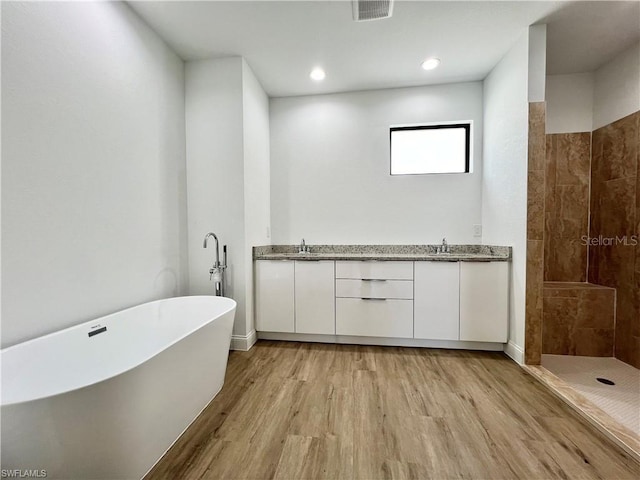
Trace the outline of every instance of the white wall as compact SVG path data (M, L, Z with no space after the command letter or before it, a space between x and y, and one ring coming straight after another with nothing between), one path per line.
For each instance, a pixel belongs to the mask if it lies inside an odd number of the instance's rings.
M299 243L303 236L309 244L419 244L440 242L445 235L450 243L477 243L478 239L473 237L473 224L480 223L482 152L482 83L469 83L336 94L270 99L271 145L271 215L273 243ZM473 120L473 174L394 176L389 175L389 125L400 124Z
M640 41L626 50L622 52L612 60L600 68L595 73L593 113L593 126L594 130L613 122L639 110L640 110Z
M220 258L222 262L222 244L228 244L227 295L238 302L234 326L234 336L246 336L253 331L253 271L251 246L269 243L266 234L270 219L269 200L269 133L268 98L250 68L240 56L218 59L186 62L186 123L190 294L214 294L214 284L209 279L209 270L215 259L214 242L210 241L208 249L203 249L203 240L206 233L212 231L217 234L220 241Z
M484 80L484 118L485 132L483 148L484 168L482 194L483 244L512 245L513 252L510 293L510 311L509 340L511 347L522 353L524 349L526 264L527 175L528 113L528 58L529 54L528 33L526 31Z
M546 77L546 133L550 134L563 133L592 132L593 116L594 73L585 73L558 75L550 75Z
M528 98L529 102L545 102L546 52L546 48L547 24L539 24L528 27L528 47L529 51L528 68Z
M562 133L589 132L640 110L640 42L623 51L595 72L547 76L546 83L547 88L546 95L547 108L546 127L547 133Z
M243 59L243 122L244 174L245 232L245 253L246 303L246 313L244 335L248 334L254 330L253 319L253 269L252 246L270 244L270 186L269 99L248 64Z
M234 333L243 332L245 316L245 268L244 179L242 85L242 59L238 57L187 62L185 71L186 137L188 204L188 237L190 294L214 295L214 284L209 277L209 271L215 259L215 245L212 238L207 249L203 249L203 240L207 232L213 231L220 240L220 258L222 262L222 244L228 244L227 296L234 298L238 302Z
M185 147L183 62L124 3L2 3L2 347L7 346L144 302L181 293L186 290L185 205Z

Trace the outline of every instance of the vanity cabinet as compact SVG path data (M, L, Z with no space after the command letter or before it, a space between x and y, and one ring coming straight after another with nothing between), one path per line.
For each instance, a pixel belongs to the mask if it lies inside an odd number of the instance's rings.
M295 333L294 289L294 262L286 260L262 260L255 262L255 289L256 329L259 331Z
M460 341L494 342L506 343L508 339L508 294L509 290L508 281L508 262L461 262L460 269Z
M373 261L336 261L336 335L343 335L397 338L413 338L413 262Z
M414 311L414 338L421 339L444 340L459 340L460 298L460 262L415 262L415 273L414 286L415 290Z
M335 261L295 261L294 271L295 275L295 332L307 334L322 334L335 335Z
M504 261L424 261L288 260L256 260L255 265L255 304L256 330L268 334L263 338L279 338L296 339L295 334L382 338L383 343L393 342L410 345L433 346L443 345L449 347L473 348L473 342L485 349L488 343L498 344L507 343L508 321L509 263ZM298 340L309 341L308 336Z

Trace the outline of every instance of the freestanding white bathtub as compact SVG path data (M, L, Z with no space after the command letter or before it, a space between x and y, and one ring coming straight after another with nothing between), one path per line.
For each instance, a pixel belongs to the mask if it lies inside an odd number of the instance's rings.
M227 297L193 296L154 301L1 350L2 376L1 404L2 450L2 470L46 470L47 478L82 479L139 479L148 471L220 390L224 380L236 303Z

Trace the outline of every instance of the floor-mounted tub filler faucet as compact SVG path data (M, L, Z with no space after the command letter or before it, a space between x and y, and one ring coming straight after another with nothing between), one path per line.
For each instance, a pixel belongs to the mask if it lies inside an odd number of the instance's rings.
M225 272L227 268L227 246L223 245L223 264L220 263L219 254L219 244L217 236L212 232L208 232L205 237L203 244L203 248L207 248L207 242L210 237L213 237L215 241L215 262L209 271L210 275L210 280L213 280L215 284L215 296L224 296L225 284Z

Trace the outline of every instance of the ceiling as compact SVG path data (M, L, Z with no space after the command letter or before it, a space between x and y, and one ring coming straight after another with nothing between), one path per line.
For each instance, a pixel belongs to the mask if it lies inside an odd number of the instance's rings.
M640 1L609 1L577 2L567 6L547 19L547 74L581 73L595 70L640 38Z
M511 1L395 1L392 18L367 22L353 22L350 1L185 1L129 2L133 9L185 60L193 60L238 55L245 57L268 94L273 97L482 80L530 24L548 22L549 54L549 73L569 73L593 70L640 36L640 0L620 2ZM438 69L427 72L420 68L421 61L430 56L438 56L443 62ZM322 83L309 80L309 73L314 66L322 66L328 75Z

